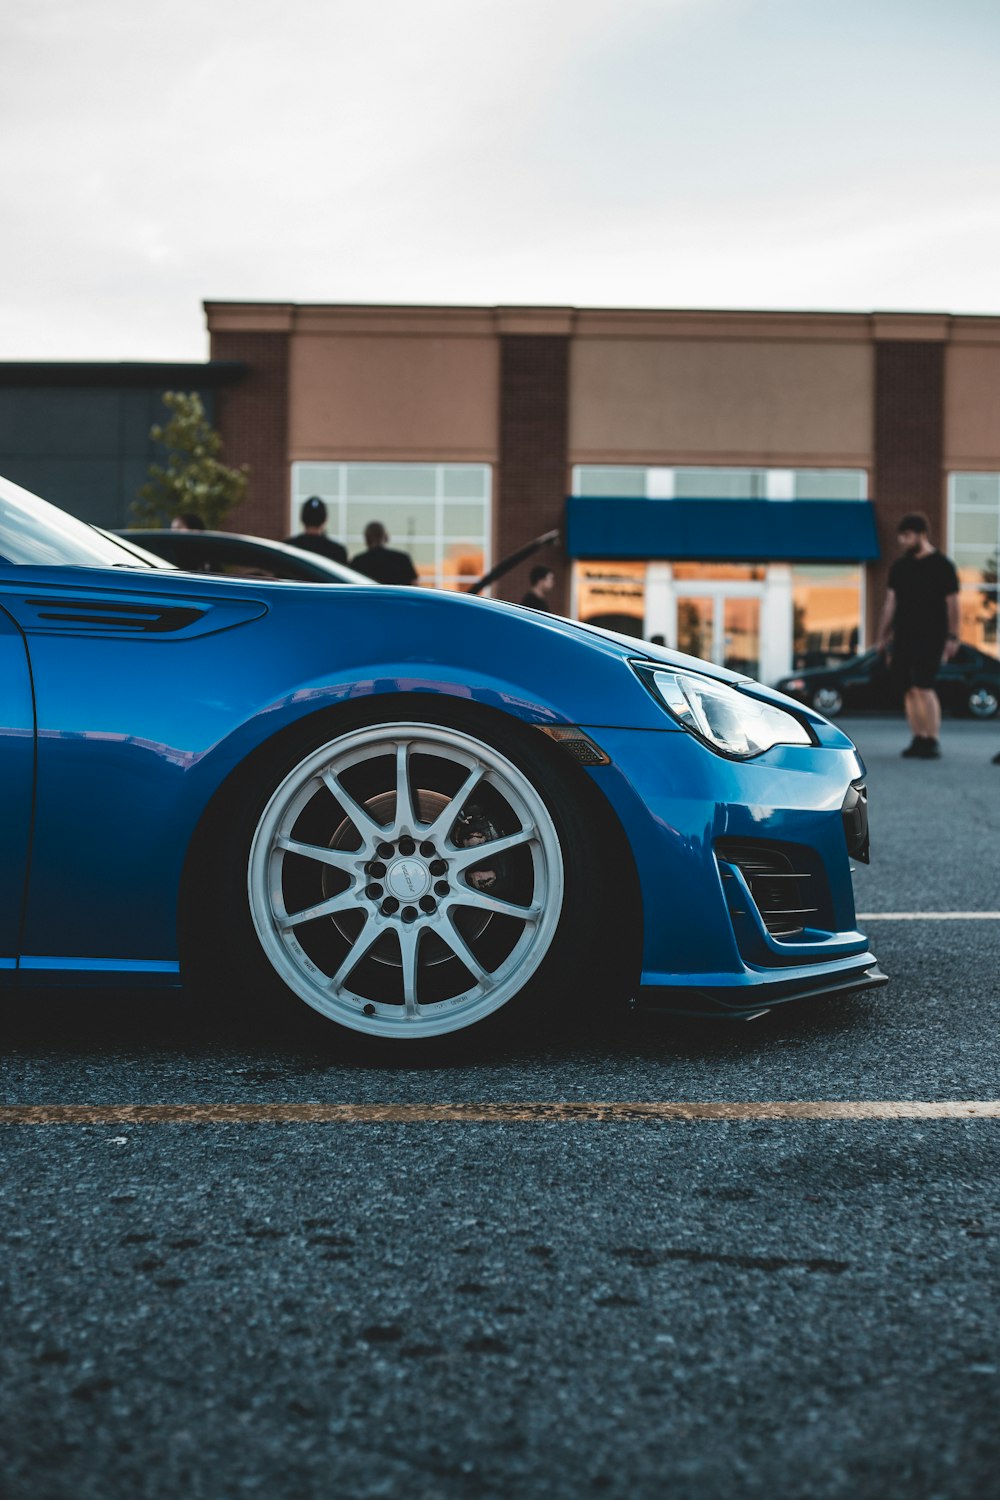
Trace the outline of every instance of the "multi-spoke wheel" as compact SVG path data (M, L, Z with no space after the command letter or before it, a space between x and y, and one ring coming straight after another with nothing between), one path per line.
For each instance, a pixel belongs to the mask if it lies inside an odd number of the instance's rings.
M967 711L973 717L983 719L994 717L1000 708L1000 696L995 685L986 682L976 684L969 690L966 702Z
M513 758L466 728L415 721L366 724L318 745L300 758L273 788L256 822L250 844L247 885L253 927L272 969L288 988L320 1013L345 1027L377 1037L428 1038L468 1028L517 999L566 933L567 840L572 841L573 808L547 762L528 749ZM577 833L574 854L586 863L587 840ZM588 946L578 930L568 943L580 952Z
M840 712L843 706L843 697L837 688L831 685L818 687L813 693L811 699L811 706L818 712L826 716L835 716Z

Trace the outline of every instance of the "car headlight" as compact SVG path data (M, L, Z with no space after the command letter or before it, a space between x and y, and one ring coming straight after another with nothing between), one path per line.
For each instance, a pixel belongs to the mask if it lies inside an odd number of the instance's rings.
M795 677L786 680L780 684L780 690L786 692L795 692L804 691L806 686L805 678Z
M724 754L743 759L752 757L778 744L812 744L813 740L806 726L790 713L742 693L724 683L683 670L654 668L636 662L640 677L653 694L684 728Z

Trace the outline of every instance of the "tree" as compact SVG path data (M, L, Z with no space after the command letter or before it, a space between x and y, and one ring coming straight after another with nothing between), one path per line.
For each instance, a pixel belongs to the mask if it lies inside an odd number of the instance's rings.
M196 393L166 392L162 400L172 414L166 425L155 424L149 435L168 450L166 465L150 464L148 482L141 489L132 509L140 523L150 527L167 524L175 517L184 513L197 513L208 529L214 529L246 496L248 468L230 469L219 460L223 440L208 422L200 396Z

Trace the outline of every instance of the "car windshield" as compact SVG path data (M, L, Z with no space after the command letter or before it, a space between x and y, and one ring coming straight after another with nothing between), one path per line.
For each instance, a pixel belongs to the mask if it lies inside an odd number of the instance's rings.
M140 556L99 531L10 481L0 478L0 557L9 563L20 565L144 568L150 566Z

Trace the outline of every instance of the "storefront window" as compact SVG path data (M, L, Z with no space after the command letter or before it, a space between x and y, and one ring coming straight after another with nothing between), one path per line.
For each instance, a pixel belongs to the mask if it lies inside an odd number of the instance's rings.
M764 470L717 468L680 468L675 470L675 497L680 498L731 499L763 499L767 497L766 477Z
M573 492L584 496L624 498L644 498L646 494L646 469L641 467L581 466L577 469Z
M955 473L949 477L949 550L960 576L960 632L962 640L991 654L998 655L998 557L1000 553L1000 473L961 474Z
M808 469L742 468L722 466L683 467L606 465L577 465L573 473L573 493L580 496L611 498L687 499L866 500L868 491L867 472L863 469Z
M867 499L867 473L863 470L837 470L801 469L792 471L792 498L799 500L821 499L826 500L854 500L861 501Z
M491 468L484 464L383 464L303 462L292 464L292 514L289 533L298 531L300 505L310 495L320 495L329 509L328 534L344 542L351 557L364 549L364 527L371 521L380 521L390 533L390 544L410 552L422 584L453 589L464 589L490 567L490 536Z
M833 664L857 655L861 630L861 594L862 572L860 566L842 565L825 566L794 564L792 573L794 670Z
M576 619L640 638L645 634L646 592L646 564L641 562L585 561L574 565L574 582L576 601Z

